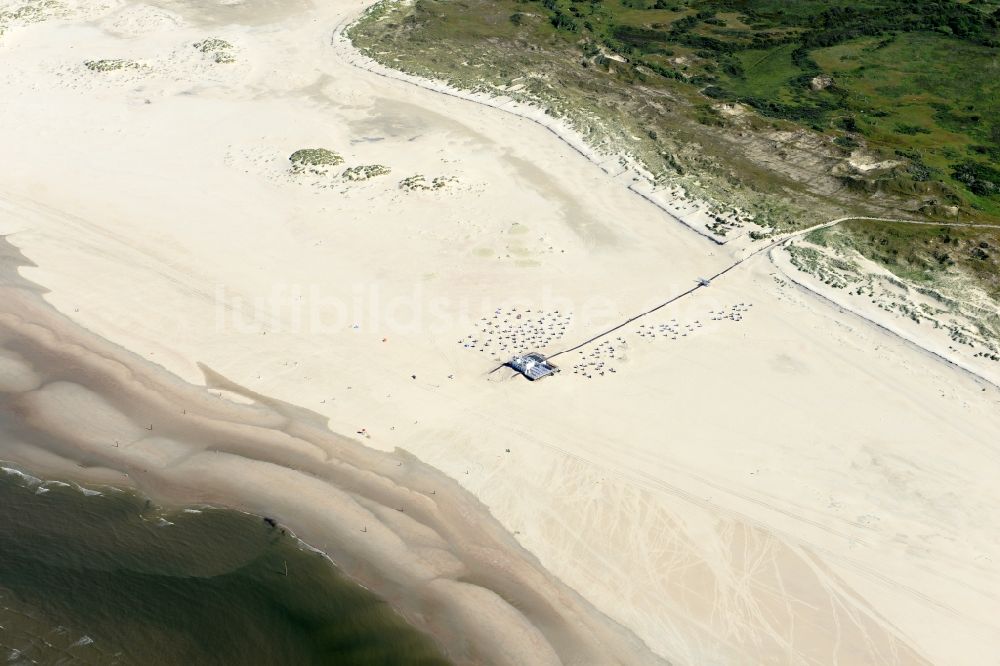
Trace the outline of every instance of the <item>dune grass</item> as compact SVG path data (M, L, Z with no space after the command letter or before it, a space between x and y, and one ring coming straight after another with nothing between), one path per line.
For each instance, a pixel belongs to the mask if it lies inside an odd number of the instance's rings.
M847 214L1000 223L1000 0L607 0L583 3L570 0L415 0L410 4L386 0L350 31L356 45L386 65L421 75L442 78L461 88L492 91L543 105L550 114L565 118L596 147L636 157L661 182L674 181L697 196L747 210L766 229L794 229ZM837 230L870 256L916 279L939 272L924 250L936 242L925 229L909 229L872 240L869 226L848 224ZM963 247L948 257L994 295L997 264L976 257L976 247Z
M849 247L886 268L899 277L918 284L934 284L947 273L967 275L993 298L1000 301L1000 229L976 228L849 220L836 227L818 230L807 235L806 240L815 244L834 247Z

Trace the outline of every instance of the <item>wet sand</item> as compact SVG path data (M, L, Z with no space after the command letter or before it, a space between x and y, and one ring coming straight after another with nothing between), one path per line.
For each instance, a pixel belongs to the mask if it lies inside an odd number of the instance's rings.
M309 411L244 389L205 367L206 387L193 386L79 328L45 303L38 288L17 276L17 267L25 263L5 239L0 243L0 357L2 361L0 458L14 460L43 474L66 475L97 483L136 488L158 502L170 505L205 504L235 508L271 517L294 530L306 542L326 553L346 574L393 604L413 625L436 636L448 656L458 663L525 664L627 664L659 662L640 641L554 578L499 525L483 504L445 475L404 452L379 452L327 430L321 417ZM211 389L226 390L250 401L239 405L212 394Z

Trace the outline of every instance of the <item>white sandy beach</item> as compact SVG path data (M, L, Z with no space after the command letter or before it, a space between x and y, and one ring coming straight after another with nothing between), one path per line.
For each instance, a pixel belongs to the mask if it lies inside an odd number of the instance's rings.
M552 580L545 599L598 637L621 664L657 656L675 664L1000 664L1000 489L1000 390L882 328L807 292L760 254L699 292L596 345L558 358L562 373L535 384L492 369L509 356L509 340L552 354L688 288L747 251L738 241L720 247L681 225L535 121L356 68L331 41L335 30L363 10L365 1L111 2L57 5L42 22L10 25L0 40L0 234L36 265L19 270L71 322L195 385L207 384L201 365L253 392L312 411L375 453L402 450L454 480L499 521L494 543L523 547L540 565L516 580ZM105 482L124 480L165 501L213 500L276 515L326 552L351 535L323 512L349 490L305 464L317 451L298 440L275 443L265 465L239 452L188 457L193 445L160 440L127 418L74 451L0 446L0 458L39 467L100 454ZM34 376L53 377L10 353L0 357L0 392L35 392L49 423L87 406ZM555 663L569 652L541 628L504 616L511 608L497 603L489 626L508 626L509 663ZM345 167L381 164L392 173L353 183L334 175L291 175L287 156L297 149L323 147L342 154ZM351 558L406 561L398 586L454 574L451 559L413 558L387 534L385 547L336 547ZM395 525L408 548L447 551L449 521L428 509L432 529ZM191 45L211 37L229 41L234 63L220 63ZM0 302L4 322L31 336L22 302ZM398 184L416 174L449 179L440 189L405 191ZM212 388L235 424L250 398ZM84 61L124 58L137 66L93 72ZM396 512L365 506L392 528ZM112 430L131 446L111 450ZM576 658L603 654L588 644Z

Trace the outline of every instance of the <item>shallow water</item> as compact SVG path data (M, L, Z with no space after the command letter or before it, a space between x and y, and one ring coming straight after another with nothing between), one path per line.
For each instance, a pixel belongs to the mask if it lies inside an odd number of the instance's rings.
M296 538L256 517L220 509L163 511L134 494L108 489L91 490L8 472L0 474L0 660L15 664L239 664L434 665L447 663L429 638L407 625L384 601L340 575L327 559L301 545Z

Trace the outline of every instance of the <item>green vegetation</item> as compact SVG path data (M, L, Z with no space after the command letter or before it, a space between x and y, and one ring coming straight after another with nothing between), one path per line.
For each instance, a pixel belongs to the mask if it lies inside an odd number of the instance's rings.
M233 45L226 41L218 38L210 38L200 42L194 43L192 46L204 54L211 55L216 63L223 64L235 63L235 58L232 54Z
M862 220L851 220L840 225L811 232L805 239L814 244L842 250L851 249L885 267L896 276L917 285L936 285L949 275L957 277L965 276L984 289L991 298L1000 300L1000 229L976 228L877 222Z
M827 256L814 248L795 245L791 245L786 249L790 254L790 262L799 270L814 275L825 284L834 288L843 289L851 285L841 272L826 269Z
M1000 219L1000 64L1000 2L989 0L595 0L416 0L411 4L386 0L350 31L355 43L375 58L412 73L443 77L458 86L501 93L543 104L552 115L564 117L596 145L633 156L660 181L677 181L698 195L748 210L764 227L800 227L847 210L885 215L953 215L990 221Z
M935 184L942 199L994 218L1000 216L1000 176L993 165L1000 164L1000 71L996 60L998 48L962 41L935 33L910 33L890 39L864 39L815 52L816 59L844 91L843 112L852 119L854 133L863 138L870 148L905 162L910 182Z
M2 37L12 25L34 23L42 21L57 12L61 7L60 3L55 0L36 0L17 6L0 7L0 37Z
M905 162L906 171L893 173L888 188L901 193L920 187L913 184L935 182L942 197L992 215L1000 215L1000 177L988 164L1000 162L1000 68L997 64L1000 15L996 4L932 0L838 0L820 3L802 2L706 0L686 3L687 13L660 30L625 29L610 11L594 34L610 47L626 51L638 62L679 45L696 50L684 69L674 69L672 75L706 87L701 91L712 98L745 104L762 115L793 121L819 132L837 134L836 143L849 151L861 146L884 157Z
M137 69L141 66L135 61L120 59L103 59L101 60L89 60L84 62L85 67L92 71L99 72L104 72L121 70L126 69Z
M447 81L452 85L538 104L579 131L596 148L642 164L657 184L676 186L715 205L714 215L735 209L744 212L722 231L734 231L752 219L748 237L759 241L775 231L801 228L848 214L948 222L1000 223L1000 0L525 0L383 0L349 31L354 44L386 66ZM853 222L817 234L829 252L857 252L925 288L947 282L955 295L970 285L1000 301L1000 239L995 230ZM850 282L848 264L835 281L840 287ZM815 265L818 260L801 252L797 260ZM405 180L400 187L418 189L419 181Z
M378 164L367 165L351 167L345 170L342 175L346 180L355 181L363 181L375 177L383 175L387 175L392 171L389 167Z
M417 191L422 190L426 191L433 190L439 190L456 181L457 179L453 177L435 177L429 184L425 176L421 174L417 174L403 179L398 186L405 191Z
M810 232L804 239L805 245L795 244L787 248L794 267L815 276L828 286L845 290L853 297L862 296L881 309L945 331L953 342L977 349L976 355L995 361L1000 361L1000 264L1000 229L876 222L869 220L852 220L842 224ZM888 271L888 275L872 270L865 260L871 261Z
M331 168L343 163L345 159L337 153L324 148L299 149L289 156L293 174L312 173L318 175L328 175Z

